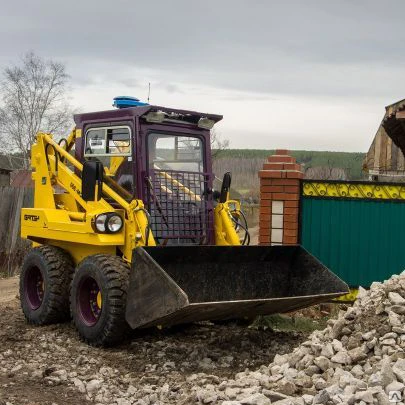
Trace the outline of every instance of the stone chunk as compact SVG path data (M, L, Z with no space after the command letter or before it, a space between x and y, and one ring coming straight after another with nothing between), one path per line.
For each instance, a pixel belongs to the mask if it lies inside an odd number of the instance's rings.
M402 383L397 381L393 381L393 382L389 384L385 387L385 391L387 394L391 391L402 391L405 387L405 385Z
M356 363L366 358L367 356L365 350L366 349L362 346L360 346L349 351L348 354L350 356L351 360L351 362Z
M389 292L388 295L389 300L390 300L393 305L403 305L405 304L405 300L399 293L395 292Z
M86 384L86 389L87 391L90 395L94 393L100 389L101 385L101 381L96 379L94 379L90 381Z
M342 350L334 355L331 359L332 362L341 364L346 365L351 363L351 359L347 352Z
M296 385L291 381L285 380L283 380L279 382L277 389L282 393L286 395L293 395L296 391Z
M405 359L400 359L396 361L392 368L393 373L395 374L397 378L400 382L405 383Z
M322 371L325 371L329 369L330 367L330 361L327 357L323 356L319 356L314 359L314 364L319 367Z
M256 393L248 397L241 399L240 402L243 405L271 405L271 400L264 395L260 393Z

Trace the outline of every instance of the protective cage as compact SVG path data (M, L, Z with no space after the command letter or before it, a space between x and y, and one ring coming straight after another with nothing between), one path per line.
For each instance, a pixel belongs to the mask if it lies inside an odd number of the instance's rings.
M340 296L348 292L348 286L305 250L299 246L175 246L171 247L154 247L138 248L134 250L127 303L126 318L132 328L168 325L204 320L230 319L264 314L281 313L299 309Z
M150 170L149 176L146 180L147 201L147 207L150 214L151 229L158 244L166 245L175 244L191 244L200 245L212 242L213 236L213 210L212 195L208 193L210 176L204 173L166 170Z

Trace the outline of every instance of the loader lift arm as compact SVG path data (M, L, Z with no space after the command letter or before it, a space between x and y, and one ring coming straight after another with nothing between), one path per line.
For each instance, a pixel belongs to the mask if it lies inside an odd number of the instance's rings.
M126 261L130 262L132 258L132 250L136 247L142 245L155 246L153 235L148 230L148 221L142 200L135 200L128 202L104 182L103 187L103 196L99 201L85 201L81 196L82 184L82 179L67 166L68 162L81 174L84 166L64 148L53 140L52 135L39 133L32 149L32 156L33 178L35 182L35 189L34 208L24 208L22 212L22 236L39 243L48 241L69 251L76 263L85 257L84 248L75 249L77 244L85 244L88 251L96 253L115 253L117 247ZM124 226L118 234L103 234L94 232L94 223L96 216L107 212L116 212L123 216ZM121 208L114 208L104 197L108 197ZM60 187L65 191L59 194L55 190L56 185ZM68 148L74 136L68 138L66 145ZM73 248L69 248L69 244L75 244ZM31 220L38 217L36 221Z

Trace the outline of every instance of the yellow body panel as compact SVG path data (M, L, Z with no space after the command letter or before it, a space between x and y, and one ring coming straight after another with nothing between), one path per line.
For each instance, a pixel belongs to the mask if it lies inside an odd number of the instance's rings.
M224 246L227 245L241 245L240 240L238 235L236 231L231 217L232 213L231 214L230 204L236 205L235 211L240 210L240 206L238 201L229 200L224 203L218 203L214 211L215 242L216 245Z
M100 254L116 255L117 251L116 247L112 245L108 246L102 245L93 245L77 243L69 241L68 242L59 240L53 238L48 240L44 240L42 244L46 244L60 247L66 251L70 254L73 260L76 265L78 264L87 257L91 255Z
M358 289L350 289L350 291L349 293L334 299L334 301L343 302L353 302L357 299L358 291L359 293Z
M38 133L36 142L32 147L31 161L33 169L33 178L35 185L34 208L23 208L21 218L21 236L31 240L36 244L48 244L58 246L69 252L76 264L88 256L99 253L115 255L119 254L126 262L131 262L133 249L139 246L152 246L156 244L151 230L148 230L148 217L142 200L127 201L118 194L105 183L103 185L103 194L115 203L113 207L104 197L97 201L84 201L81 196L82 182L80 177L68 167L67 161L80 173L84 167L69 152L76 138L81 136L81 131L74 129L62 145L58 145L50 134ZM216 245L241 245L231 217L238 217L237 212L240 207L237 201L227 201L217 205L214 213L215 241ZM97 214L117 212L124 221L122 229L117 233L100 233L96 231L94 224ZM106 169L106 175L114 173L121 163L120 158L116 158L111 167ZM188 193L192 192L173 179Z

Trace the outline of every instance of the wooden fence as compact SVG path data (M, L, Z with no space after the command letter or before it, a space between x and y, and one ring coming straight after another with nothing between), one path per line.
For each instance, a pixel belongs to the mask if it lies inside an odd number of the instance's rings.
M16 269L20 263L23 253L29 247L29 242L25 241L20 238L20 213L22 207L29 207L33 206L33 188L28 188L0 187L0 273L11 275L15 273Z

